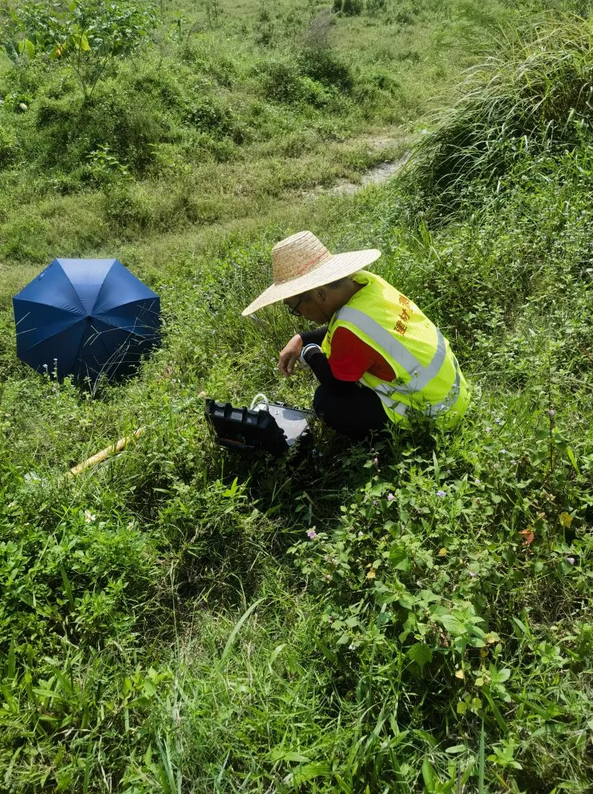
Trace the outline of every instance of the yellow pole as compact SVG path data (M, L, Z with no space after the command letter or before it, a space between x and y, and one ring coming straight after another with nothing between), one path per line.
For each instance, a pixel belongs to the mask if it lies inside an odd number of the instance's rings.
M121 451L132 441L140 436L144 432L144 428L140 426L132 435L124 437L120 439L112 445L102 450L78 465L70 469L69 474L75 476L107 459L109 456L117 454Z

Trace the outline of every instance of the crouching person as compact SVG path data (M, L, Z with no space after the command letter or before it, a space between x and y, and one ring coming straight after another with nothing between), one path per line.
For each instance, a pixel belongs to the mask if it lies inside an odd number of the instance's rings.
M356 441L392 423L408 428L412 414L418 412L431 417L442 429L452 429L457 425L468 407L469 397L467 384L449 344L440 331L413 302L383 279L364 270L382 254L375 249L332 255L311 232L305 231L288 237L275 245L272 252L274 283L243 312L244 317L274 302L283 301L290 313L319 324L321 328L296 334L280 352L278 367L285 376L292 376L296 360L311 368L319 382L313 405L314 409L329 426Z

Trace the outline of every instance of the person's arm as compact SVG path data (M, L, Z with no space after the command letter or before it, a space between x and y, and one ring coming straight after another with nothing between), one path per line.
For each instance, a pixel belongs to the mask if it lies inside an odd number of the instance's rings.
M335 382L340 382L333 376L327 357L316 343L310 343L304 347L300 359L310 368L320 384L325 385Z
M294 364L299 357L304 346L308 344L321 344L327 332L327 326L321 328L302 332L293 336L286 346L282 350L279 355L278 365L278 369L287 377L293 374Z
M328 326L324 326L320 328L307 331L303 331L299 334L303 342L303 346L313 343L321 346L322 343L328 330Z
M328 360L324 352L316 345L311 343L308 349L305 345L301 358L310 368L321 385L328 386L332 388L334 392L346 395L359 387L357 383L336 378L333 373Z

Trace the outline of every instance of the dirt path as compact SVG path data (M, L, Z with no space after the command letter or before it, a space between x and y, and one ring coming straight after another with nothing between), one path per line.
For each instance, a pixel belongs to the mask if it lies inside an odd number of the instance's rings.
M331 195L350 195L355 193L370 184L380 184L400 170L410 157L409 152L406 152L403 156L395 160L387 160L372 168L363 175L358 183L352 182L342 182L329 189L325 192Z
M371 184L380 184L395 174L403 167L410 157L409 147L412 142L412 138L408 136L394 137L374 136L362 140L371 152L385 152L385 160L372 167L367 171L356 181L343 180L329 188L317 188L308 195L316 198L323 195L351 195Z

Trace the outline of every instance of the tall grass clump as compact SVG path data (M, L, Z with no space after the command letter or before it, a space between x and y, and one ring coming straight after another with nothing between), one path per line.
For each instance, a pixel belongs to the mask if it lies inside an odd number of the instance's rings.
M518 162L528 159L532 167L538 162L533 155L544 152L553 153L578 144L591 117L593 94L593 24L575 17L538 25L517 38L506 38L497 53L469 72L459 90L462 97L449 110L440 116L434 130L423 138L416 152L414 173L427 190L440 197L442 205L457 203L469 184L481 181L494 186Z

